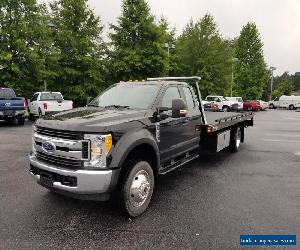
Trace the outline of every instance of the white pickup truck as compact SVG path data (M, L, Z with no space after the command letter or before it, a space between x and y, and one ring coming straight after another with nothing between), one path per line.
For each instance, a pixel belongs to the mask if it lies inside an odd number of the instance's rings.
M221 96L214 96L210 95L206 97L206 99L201 103L203 104L205 109L209 109L211 103L218 105L218 108L220 111L227 112L231 110L233 104L237 104L237 102L233 102L226 99L225 97Z
M73 109L73 101L67 100L65 100L60 92L36 92L28 102L29 106L29 115L30 119L32 119L36 116L41 117L49 113L55 112L59 112Z

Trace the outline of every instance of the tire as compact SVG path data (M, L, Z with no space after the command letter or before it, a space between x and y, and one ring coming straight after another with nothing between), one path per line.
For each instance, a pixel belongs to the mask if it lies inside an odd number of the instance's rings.
M230 147L230 151L233 152L237 152L239 149L240 145L242 141L242 131L240 127L236 127L238 128L232 128L231 132Z
M126 176L124 180L121 192L121 198L122 206L126 213L131 217L136 217L140 215L146 211L150 202L153 193L154 187L154 175L153 170L148 162L144 161L137 161L130 166Z
M246 109L249 111L253 111L253 107L250 106Z
M39 118L42 118L42 112L40 108L38 110L38 114Z
M274 103L273 105L272 102L269 106L270 109L275 109Z
M228 112L229 110L228 106L223 106L222 109L223 112Z
M25 124L25 120L24 116L20 116L22 117L18 117L17 122L18 120L18 125L24 125Z
M290 105L289 106L290 111L291 110L295 110L295 106L292 104Z
M29 113L29 118L27 118L31 121L34 121L35 119L33 114L31 113Z

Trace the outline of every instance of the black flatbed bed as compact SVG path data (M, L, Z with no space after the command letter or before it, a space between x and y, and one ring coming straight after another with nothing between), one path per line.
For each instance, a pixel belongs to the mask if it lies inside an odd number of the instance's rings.
M207 121L206 125L213 126L214 126L216 130L220 130L227 127L231 126L244 121L252 121L253 123L253 119L254 115L253 112L217 112L205 111L206 123Z

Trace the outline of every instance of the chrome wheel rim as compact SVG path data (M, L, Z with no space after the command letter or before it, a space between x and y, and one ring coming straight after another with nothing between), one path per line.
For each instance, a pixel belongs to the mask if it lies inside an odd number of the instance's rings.
M236 133L236 144L237 148L239 148L241 141L241 130L238 126Z
M134 177L130 186L130 203L135 207L139 207L143 205L147 199L149 195L151 186L150 182L150 178L148 172L144 170L140 170Z

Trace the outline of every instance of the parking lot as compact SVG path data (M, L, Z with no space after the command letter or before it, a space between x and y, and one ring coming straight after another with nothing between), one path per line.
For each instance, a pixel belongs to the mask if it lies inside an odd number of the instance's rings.
M225 152L214 155L205 153L188 165L160 178L153 200L147 212L140 217L131 220L123 216L112 202L80 201L51 193L34 182L28 172L28 156L31 146L32 123L26 122L25 126L10 126L0 123L0 245L0 249L110 249L226 249L239 249L239 234L295 234L300 235L300 112L285 110L269 110L264 112L258 112L255 117L255 126L246 130L246 142L236 154Z

